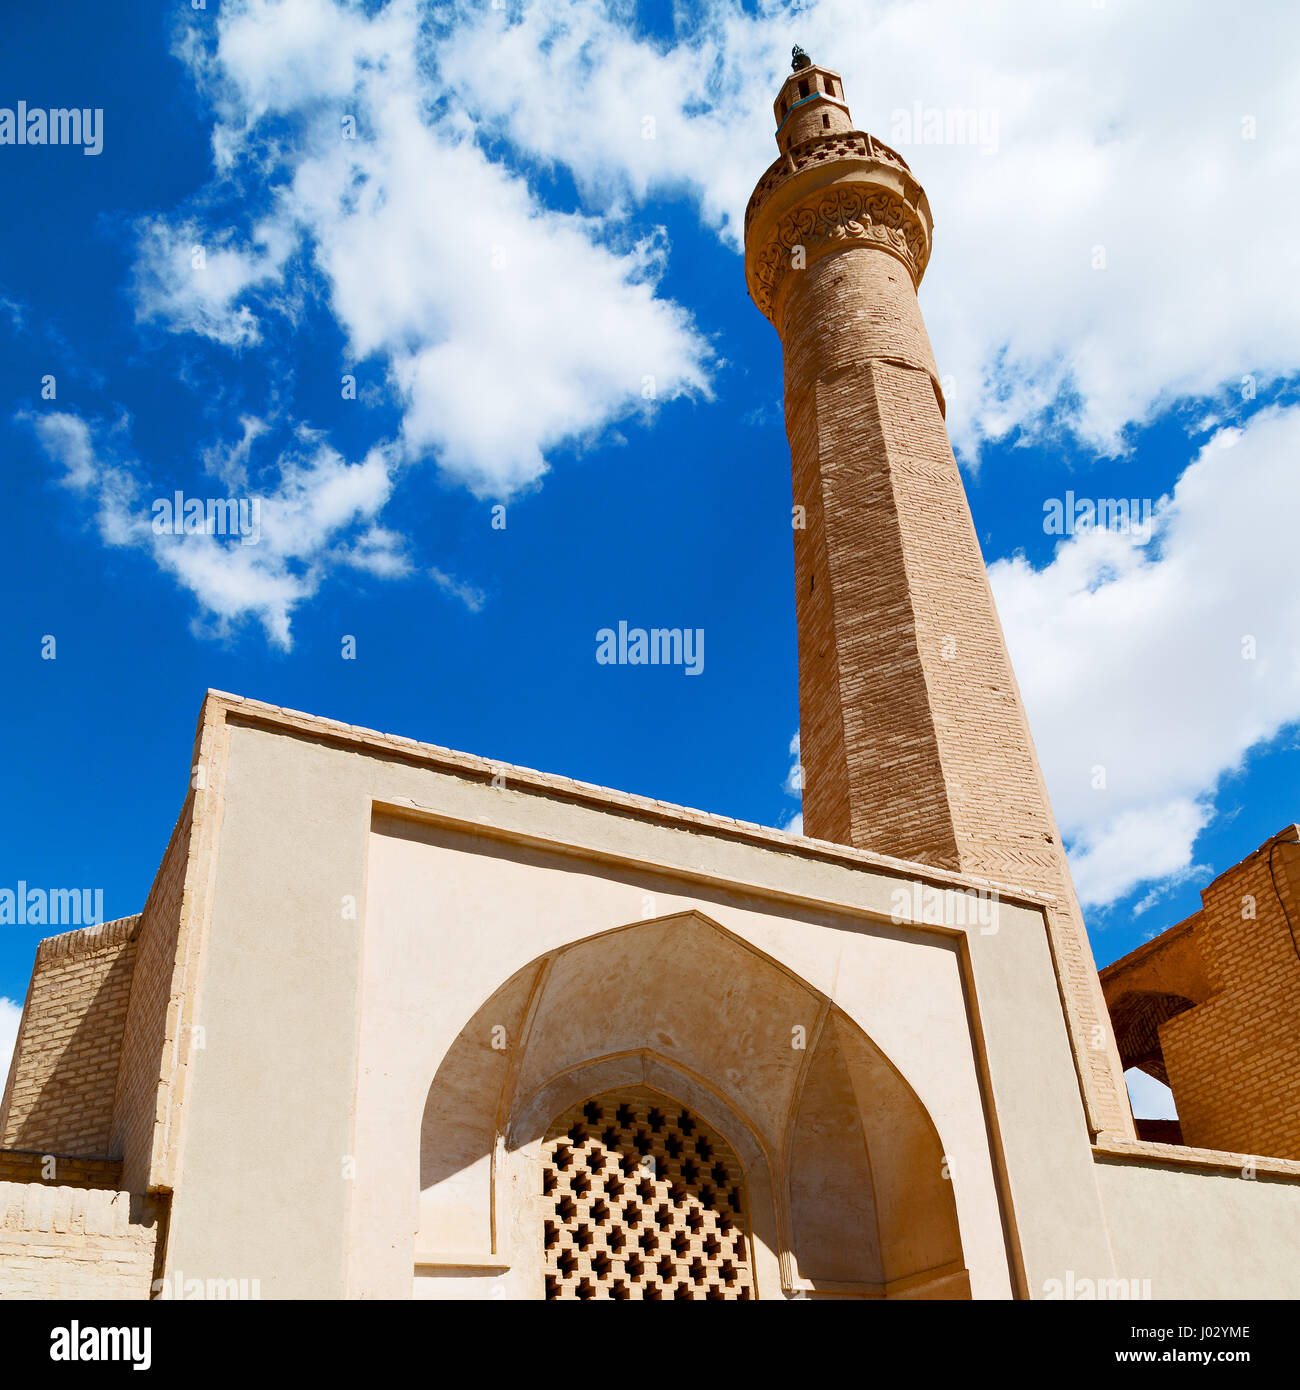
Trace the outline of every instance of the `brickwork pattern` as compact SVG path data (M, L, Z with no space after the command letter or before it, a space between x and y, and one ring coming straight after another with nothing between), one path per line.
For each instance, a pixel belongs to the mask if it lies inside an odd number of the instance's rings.
M0 1150L0 1183L43 1183L68 1187L94 1188L117 1191L121 1189L121 1164L118 1160L47 1154L35 1151Z
M23 1299L147 1299L151 1293L159 1211L151 1200L122 1192L0 1181L0 1301Z
M183 1007L183 974L178 955L193 828L194 793L186 799L141 915L41 941L0 1118L0 1145L8 1149L93 1157L123 1158L123 1183L137 1193L150 1187L156 1143L166 1124L167 1091Z
M993 599L960 474L946 433L936 368L908 266L885 246L865 242L851 221L821 259L789 271L773 319L782 335L795 503L805 509L805 530L794 530L805 833L945 869L1012 881L1056 899L1047 922L1092 1132L1134 1135L1118 1052ZM809 168L786 179L780 190L785 223L827 206L825 172ZM747 245L747 269L763 265L775 230L758 199ZM850 163L833 186L841 202L858 174ZM865 188L881 179L870 163L860 165Z
M1293 947L1285 913L1300 935L1300 848L1279 847L1273 854L1274 885L1268 868L1271 842L1213 882L1203 893L1201 947L1215 996L1162 1024L1159 1037L1186 1144L1287 1159L1300 1159L1300 962ZM1297 838L1293 827L1282 838Z
M820 494L808 514L809 542L796 538L797 604L801 643L801 726L810 728L803 751L806 832L923 863L1015 882L1057 898L1048 923L1095 1130L1131 1134L1128 1105L1099 982L1003 637L959 474L930 380L921 371L891 361L873 359L789 391L796 500ZM792 319L817 313L804 294L858 292L866 276L845 271L839 280L824 273L801 288ZM822 266L874 257L891 265L879 252L854 248ZM805 363L792 355L786 370L800 380ZM834 648L833 681L824 655ZM818 550L825 556L823 574L815 572Z
M778 146L784 153L826 131L836 135L850 131L852 123L847 107L843 104L843 85L838 73L816 64L793 72L785 81L774 103Z
M910 167L902 156L866 131L851 130L818 131L809 139L794 144L769 167L756 186L747 205L744 224L748 226L758 205L772 192L793 175L815 164L842 159L878 160L910 172Z
M542 1150L542 1205L546 1298L550 1300L747 1300L753 1296L743 1169L728 1143L694 1114L665 1098L659 1102L633 1093L602 1096L575 1106L551 1125Z
M164 1122L166 1054L178 1031L179 1002L175 998L177 970L176 958L193 820L193 794L184 805L141 916L136 972L122 1039L121 1064L117 1075L111 1152L124 1157L127 1186L142 1191L148 1186L157 1130Z
M15 1051L1 1143L6 1148L92 1156L109 1155L119 1053L136 956L135 934L141 919L132 917L51 937L40 943Z

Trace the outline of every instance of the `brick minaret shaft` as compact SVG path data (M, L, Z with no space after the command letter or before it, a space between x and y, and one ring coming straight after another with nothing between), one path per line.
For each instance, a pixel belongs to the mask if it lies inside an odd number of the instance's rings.
M927 198L901 157L852 125L839 75L798 56L775 102L779 156L754 189L746 215L746 273L751 297L780 333L784 348L786 424L792 454L804 820L805 834L1053 894L1048 926L1092 1132L1131 1138L1133 1129L1119 1055L945 424L943 393L915 293L930 255L932 222Z

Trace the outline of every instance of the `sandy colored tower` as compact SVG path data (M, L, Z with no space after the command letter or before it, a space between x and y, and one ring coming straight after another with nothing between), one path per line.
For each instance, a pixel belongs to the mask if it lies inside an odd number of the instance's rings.
M780 334L784 349L786 422L792 457L805 834L1052 894L1051 935L1093 1133L1133 1134L1117 1049L944 420L946 403L916 294L931 253L932 217L925 193L900 155L853 126L840 76L796 50L794 68L774 102L779 157L760 179L746 211L746 273L751 297Z

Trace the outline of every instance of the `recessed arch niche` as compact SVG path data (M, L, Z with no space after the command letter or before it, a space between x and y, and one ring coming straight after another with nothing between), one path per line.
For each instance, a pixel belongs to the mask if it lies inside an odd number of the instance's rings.
M697 911L591 935L533 960L512 975L473 1015L436 1068L422 1114L416 1250L422 1273L482 1267L510 1272L516 1293L544 1297L543 1229L538 1206L548 1129L565 1110L620 1088L643 1088L695 1113L725 1139L744 1171L753 1241L755 1296L969 1297L956 1208L939 1133L905 1077L856 1023L809 983Z

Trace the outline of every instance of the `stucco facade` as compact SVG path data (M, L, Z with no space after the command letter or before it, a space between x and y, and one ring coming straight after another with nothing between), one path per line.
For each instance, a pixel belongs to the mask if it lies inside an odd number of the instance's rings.
M204 704L186 813L178 890L164 895L175 915L143 914L135 960L164 943L173 952L161 1031L154 981L135 973L119 1062L123 1072L151 1047L153 1086L113 1086L124 1186L165 1213L151 1271L136 1263L136 1286L256 1284L262 1297L544 1297L547 1273L543 1175L553 1120L593 1098L658 1097L723 1138L744 1172L743 1234L756 1297L1044 1297L1083 1281L1150 1280L1153 1297L1300 1293L1293 1253L1300 1236L1300 1164L1213 1154L1163 1145L1090 1143L1041 898L1004 885L920 866L501 765L212 692ZM31 1268L0 1248L0 1286L33 1293ZM132 1253L159 1228L154 1213L123 1236ZM50 1295L67 1272L45 1245ZM581 1228L603 1188L580 1201L570 1224ZM130 1117L137 1093L150 1097L151 1124ZM1245 1222L1251 1253L1232 1254Z
M1116 1043L943 422L943 399L915 292L931 249L927 199L903 160L852 126L838 74L803 61L776 98L778 160L760 180L746 218L749 291L783 336L792 458L807 837L792 835L210 691L204 699L182 812L140 916L41 943L0 1117L0 1296L131 1295L424 1299L949 1299L1300 1296L1300 1160L1142 1141L1135 1134ZM1295 998L1289 963L1277 953L1278 991Z

